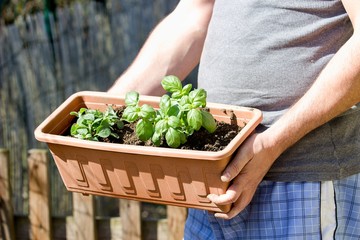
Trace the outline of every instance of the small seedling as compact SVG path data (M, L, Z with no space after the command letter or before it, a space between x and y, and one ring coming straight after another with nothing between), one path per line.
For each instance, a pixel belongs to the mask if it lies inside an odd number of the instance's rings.
M109 105L106 111L102 112L98 110L94 110L85 108L82 108L77 112L74 111L69 114L77 116L77 121L71 127L70 134L74 137L81 139L88 140L99 141L99 137L102 138L106 138L110 136L117 138L120 138L117 134L113 132L115 124L119 128L123 128L123 123L117 115L113 108Z

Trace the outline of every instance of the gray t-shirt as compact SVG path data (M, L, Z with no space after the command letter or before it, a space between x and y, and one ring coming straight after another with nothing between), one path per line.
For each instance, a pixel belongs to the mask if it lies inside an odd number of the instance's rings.
M273 124L283 113L307 91L320 72L337 51L351 36L353 32L353 28L340 0L303 0L297 1L283 0L279 1L261 0L244 0L240 1L216 0L212 17L199 68L198 86L205 89L208 93L208 102L218 102L243 106L255 107L263 111L264 119L258 130L262 131ZM360 104L308 134L278 158L264 179L280 181L318 181L342 178L360 172Z

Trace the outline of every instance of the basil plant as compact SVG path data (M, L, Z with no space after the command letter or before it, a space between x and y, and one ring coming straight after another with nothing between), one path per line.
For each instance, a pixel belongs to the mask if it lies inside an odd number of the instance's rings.
M205 89L196 89L192 90L192 85L188 84L183 87L181 81L175 76L166 76L161 83L162 87L169 93L162 96L159 105L159 109L155 110L152 106L146 104L139 106L139 93L133 91L127 93L125 98L126 108L123 113L122 120L129 122L133 122L137 121L136 128L136 133L140 140L145 141L150 140L158 147L164 139L169 147L176 148L187 141L187 137L191 135L202 127L212 134L216 129L216 123L211 113L204 109L206 106L206 99L207 95Z

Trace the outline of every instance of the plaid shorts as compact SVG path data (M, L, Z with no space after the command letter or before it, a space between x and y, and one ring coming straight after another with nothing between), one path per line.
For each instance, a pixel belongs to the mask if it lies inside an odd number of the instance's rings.
M321 182L279 182L263 181L257 190L250 204L238 215L230 220L226 220L215 218L212 214L202 210L189 209L189 212L185 227L184 239L188 240L205 239L203 240L218 239L224 239L228 240L237 239L244 239L248 240L255 239L304 239L308 240L333 239L360 239L360 174L357 174L341 180Z

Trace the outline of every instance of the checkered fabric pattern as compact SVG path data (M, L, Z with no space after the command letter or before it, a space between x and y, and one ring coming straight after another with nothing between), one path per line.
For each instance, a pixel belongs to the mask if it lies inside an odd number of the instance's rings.
M263 181L260 185L250 205L237 216L230 220L224 220L215 218L212 214L205 211L190 209L185 228L185 240L210 239L222 239L226 240L239 239L244 239L248 240L257 239L283 239L290 240L295 239L318 240L322 239L321 232L321 214L320 209L321 197L321 182L279 182ZM360 174L358 174L347 178L333 182L335 194L336 214L336 227L334 235L334 239L360 239Z
M360 240L360 174L355 175L340 181L334 181L334 187L336 195L336 204L337 212L336 210L337 220L337 228L335 234L335 239L353 239Z

